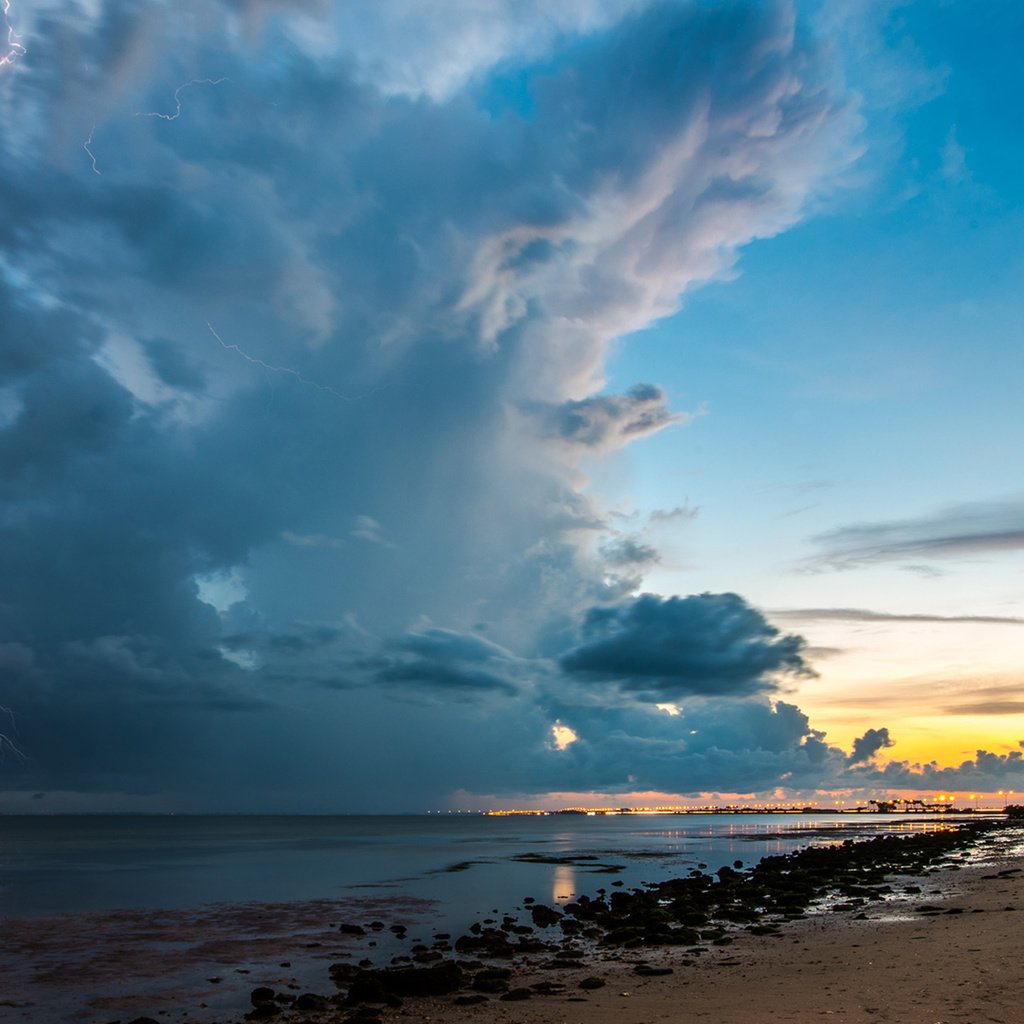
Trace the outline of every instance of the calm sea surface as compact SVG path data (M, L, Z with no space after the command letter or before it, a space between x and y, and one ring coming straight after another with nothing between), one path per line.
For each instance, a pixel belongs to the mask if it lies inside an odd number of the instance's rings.
M751 815L657 815L509 817L441 815L437 816L227 817L0 817L0 915L9 918L125 908L186 908L209 903L410 896L437 901L437 912L454 924L463 916L505 909L529 894L542 901L560 902L619 880L630 886L743 860L746 864L802 846L868 836L884 831L934 828L934 821L885 815L831 816ZM566 860L558 864L539 862L539 858Z

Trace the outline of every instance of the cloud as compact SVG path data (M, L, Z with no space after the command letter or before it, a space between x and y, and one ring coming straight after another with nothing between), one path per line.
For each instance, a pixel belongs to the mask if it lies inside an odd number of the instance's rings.
M670 424L689 421L690 416L670 413L666 405L665 395L658 387L640 384L635 386L623 395L603 395L577 401L567 401L558 405L536 405L530 410L539 418L541 435L572 446L603 451L615 449L641 437L658 431Z
M989 616L967 615L948 616L924 613L894 613L852 608L809 608L801 609L774 610L770 613L775 618L797 621L827 621L872 622L882 623L889 622L1018 625L1024 624L1024 618L1011 616Z
M384 536L383 528L378 521L367 515L358 515L355 519L354 525L349 536L388 548L392 548L396 546Z
M686 519L695 519L700 513L700 508L687 503L668 509L655 509L649 515L649 519L652 525L671 522Z
M880 750L894 746L894 741L890 738L888 729L883 727L879 729L872 728L867 730L864 735L855 739L851 753L847 760L848 765L862 764L871 761Z
M732 273L743 246L797 224L858 156L857 103L822 61L814 27L785 4L696 5L582 0L567 5L454 3L429 14L409 3L267 5L199 0L192 18L157 6L44 0L18 24L29 53L2 73L0 268L0 502L0 649L19 652L0 680L0 705L15 707L27 763L14 769L18 791L161 799L161 806L213 810L265 806L339 809L337 778L348 779L345 807L419 809L473 778L554 783L572 757L577 778L626 778L626 761L648 742L668 757L679 737L615 739L558 714L557 701L600 692L634 706L645 694L765 694L780 674L804 669L797 639L780 636L738 598L632 599L593 542L607 511L581 484L580 463L680 420L656 384L608 394L605 377L610 345L678 308L683 293ZM806 733L793 756L704 753L705 763L772 780L818 751ZM642 539L624 540L605 554L642 569L651 552ZM175 89L202 78L225 82L181 91L180 118L135 117L137 111L173 110ZM760 707L732 718L777 729L789 713ZM547 749L554 720L580 731L563 752ZM210 580L244 580L244 587L210 604Z
M660 560L660 556L656 549L634 537L622 536L613 539L603 544L600 549L601 555L608 565L614 568L638 568L655 564Z
M418 632L410 632L389 642L387 646L394 654L364 661L363 666L371 668L374 682L388 684L405 684L425 694L436 696L437 690L449 693L498 692L514 696L518 689L516 678L520 673L517 661L507 650L479 636L438 628L429 628Z
M981 701L954 704L945 706L943 710L948 714L959 715L1011 715L1024 714L1024 700L985 700Z
M952 791L962 792L969 789L981 792L994 792L1001 789L1020 790L1024 779L1024 755L1020 749L1001 754L979 749L973 758L951 767L940 767L937 763L913 764L906 762L890 762L880 769L867 771L861 781L892 789L913 788L947 792Z
M957 138L956 125L951 125L947 134L941 153L941 163L940 172L943 178L955 185L965 184L971 182L971 173L967 163L966 151Z
M999 501L979 502L948 507L931 516L891 522L845 526L816 536L812 540L822 551L808 562L810 568L848 569L881 562L914 558L986 557L1024 550L1024 503L1016 498Z
M344 548L346 542L342 539L324 534L297 534L287 530L282 532L281 537L285 542L296 547L316 547L332 549Z
M624 605L591 608L582 623L580 644L560 658L561 667L572 675L598 681L613 682L624 689L657 696L662 701L690 695L747 695L776 689L779 676L811 674L801 655L804 640L794 635L784 636L736 594L709 594L664 599L647 593Z

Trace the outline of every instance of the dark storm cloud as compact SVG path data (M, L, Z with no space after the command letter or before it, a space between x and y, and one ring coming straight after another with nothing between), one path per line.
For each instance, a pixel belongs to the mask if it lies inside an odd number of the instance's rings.
M658 562L660 558L658 551L651 546L631 537L618 537L603 544L600 549L601 555L609 566L617 568L640 567L648 566Z
M792 704L755 697L744 699L692 699L681 702L675 715L648 705L595 706L591 704L555 704L559 722L573 729L578 738L564 749L531 750L532 770L537 788L571 791L599 790L605 792L651 791L695 795L712 791L727 792L769 791L779 786L795 789L840 784L846 755L811 728L806 716Z
M855 739L851 753L847 760L848 765L862 764L868 762L881 750L893 746L894 742L889 735L888 729L883 727L879 729L872 728L867 730L864 735Z
M893 761L878 769L865 771L861 777L863 782L890 789L913 788L962 792L970 788L981 792L992 792L1002 789L1020 790L1024 779L1024 755L1020 749L1002 753L978 750L973 758L968 759L955 766L943 768L934 763L920 764Z
M518 689L513 680L516 670L515 660L511 653L481 637L438 628L432 628L418 632L411 632L390 642L387 646L396 652L394 656L381 658L373 667L373 679L378 682L410 684L421 690L462 691L494 691L514 695Z
M323 625L303 626L299 625L286 632L272 633L248 633L230 634L223 637L221 641L222 646L233 651L240 651L257 649L271 651L298 653L323 649L334 645L344 638L350 638L351 632Z
M658 388L651 385L640 384L621 395L603 395L577 401L568 401L556 406L538 406L533 410L540 420L542 436L553 438L565 443L591 449L610 449L619 447L637 438L657 431L674 422L685 422L686 417L668 410L664 393Z
M908 559L999 555L1024 549L1024 501L1012 500L981 502L950 507L931 516L886 523L874 523L845 526L811 538L822 551L808 563L811 568L846 569L879 562Z
M562 752L547 749L558 684L571 693L607 676L594 660L605 643L622 694L762 693L777 672L803 669L795 638L780 637L737 598L666 601L646 621L589 540L608 518L596 500L581 492L576 459L623 445L680 418L653 384L619 395L600 394L608 344L678 307L680 293L730 270L742 245L791 225L856 153L857 114L828 85L809 31L794 32L786 5L570 4L446 5L431 16L388 5L196 5L194 18L150 4L39 2L19 26L27 52L0 72L0 388L0 650L7 652L0 704L17 709L27 761L8 775L12 789L111 796L111 807L145 792L190 808L422 806L471 779L558 781ZM581 738L592 759L575 776L618 779L657 719L637 715L631 735ZM708 748L704 761L773 780L817 749L806 733L794 755ZM512 66L532 84L530 111L501 96L500 79ZM659 737L650 774L669 779L674 739ZM777 727L779 711L760 707L732 718ZM616 554L639 566L643 545ZM447 708L437 694L472 696ZM654 638L653 656L632 647Z
M151 366L160 379L169 386L190 391L200 391L204 386L204 378L199 369L190 363L176 344L168 339L160 338L144 339L141 343Z
M801 654L803 638L782 634L736 594L709 594L663 599L647 593L624 605L590 609L582 625L581 643L559 660L565 672L593 680L613 682L626 689L658 696L665 700L688 695L742 696L776 689L780 674L810 674Z

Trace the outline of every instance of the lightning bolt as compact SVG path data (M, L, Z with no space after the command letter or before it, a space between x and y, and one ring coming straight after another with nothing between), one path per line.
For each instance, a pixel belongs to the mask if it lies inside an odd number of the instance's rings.
M96 158L90 147L92 143L96 126L94 124L91 129L88 137L83 144L83 148L90 158L92 165L92 169L95 174L102 176L102 172L97 169Z
M18 40L18 35L10 24L9 15L11 5L10 0L2 0L2 11L4 24L7 29L7 52L0 57L0 68L12 64L20 57L26 53L26 49Z
M180 95L183 90L191 86L202 84L217 85L229 80L223 77L215 79L194 79L182 84L175 89L173 96L176 108L173 114L157 112L136 112L135 117L153 117L170 121L176 120L181 116L182 108Z
M345 402L357 401L370 395L381 389L384 385L361 395L346 395L329 386L306 378L297 370L290 367L273 365L251 355L240 348L237 344L225 342L211 324L207 321L207 327L222 347L227 351L234 352L248 362L270 372L291 376L304 385L329 394Z
M27 758L10 737L4 733L0 733L0 761L9 753L12 754L19 760L23 762L27 761ZM16 732L16 723L13 710L4 706L0 706L0 713L6 714L10 718L12 726L12 732Z

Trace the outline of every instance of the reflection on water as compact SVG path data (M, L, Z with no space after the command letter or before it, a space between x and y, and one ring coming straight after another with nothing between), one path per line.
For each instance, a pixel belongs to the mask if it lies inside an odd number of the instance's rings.
M552 881L552 900L556 903L567 903L576 893L576 873L573 865L555 865Z

